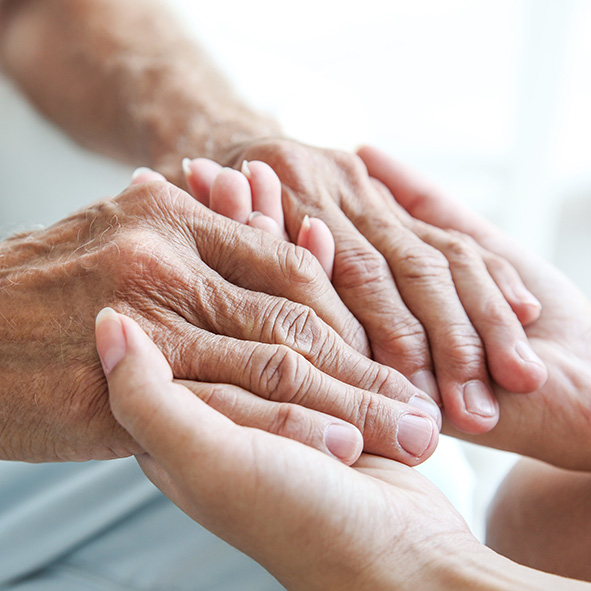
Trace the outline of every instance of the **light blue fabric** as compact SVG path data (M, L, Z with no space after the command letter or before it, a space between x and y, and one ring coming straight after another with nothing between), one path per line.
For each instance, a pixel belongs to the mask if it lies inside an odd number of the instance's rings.
M36 465L0 462L0 590L5 591L130 591L196 591L277 591L284 588L261 567L196 524L157 491L132 459L107 462L91 462L83 464L54 464Z

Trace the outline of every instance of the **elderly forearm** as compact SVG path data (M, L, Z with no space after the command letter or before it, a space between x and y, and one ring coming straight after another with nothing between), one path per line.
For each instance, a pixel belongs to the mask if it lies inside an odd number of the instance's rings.
M167 161L180 155L204 156L219 160L222 148L226 154L228 146L266 135L279 135L279 129L274 122L248 109L234 94L203 51L183 34L176 23L162 6L150 0L24 0L14 2L5 0L0 6L1 13L0 58L6 71L24 91L37 108L83 145L127 162L162 167Z

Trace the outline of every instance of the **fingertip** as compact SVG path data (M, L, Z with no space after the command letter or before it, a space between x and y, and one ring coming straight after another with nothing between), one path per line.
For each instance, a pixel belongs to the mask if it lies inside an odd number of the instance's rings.
M346 465L351 465L356 462L362 452L364 443L362 434L356 427L348 423L331 423L325 428L324 439L327 450L334 456Z
M526 341L518 341L513 348L499 349L493 355L489 354L489 366L492 377L503 389L515 394L527 394L535 391L544 385L548 377L548 371L546 366Z
M104 373L108 377L111 372L119 363L123 359L127 352L127 343L119 315L111 307L105 307L97 315L95 321L95 335L97 351L102 364Z
M216 177L222 169L222 166L212 160L204 158L198 158L194 159L184 158L182 161L182 167L188 187L192 195L202 204L209 206L211 188Z
M321 220L317 218L311 218L306 215L303 220L297 239L297 245L306 248L317 258L328 277L332 279L335 255L335 242L332 233L327 225Z
M416 465L424 461L431 456L437 447L439 436L439 429L432 418L408 413L402 416L398 424L397 439L399 444L402 449L408 456L405 462L411 465Z
M260 229L266 232L283 239L284 235L283 231L279 227L276 221L272 218L254 210L250 215L247 222L248 226Z
M210 208L214 211L239 223L247 224L252 213L253 209L251 189L247 178L240 172L231 168L223 167L215 177L211 186L210 197Z
M133 171L131 179L130 186L147 182L154 181L166 181L166 178L161 174L147 167L138 167Z
M511 304L512 309L520 322L524 327L532 324L540 318L542 311L542 305L532 294L532 298L528 301L521 301Z

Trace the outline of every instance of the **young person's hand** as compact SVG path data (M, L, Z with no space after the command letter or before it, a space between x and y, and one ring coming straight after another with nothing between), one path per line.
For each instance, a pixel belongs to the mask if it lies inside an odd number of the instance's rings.
M302 444L260 430L238 426L194 395L196 388L206 393L230 386L173 381L172 372L161 353L133 321L112 311L99 314L96 331L97 344L107 375L111 408L116 418L147 451L137 459L149 478L191 517L263 565L290 591L361 590L388 591L500 589L588 589L584 586L523 568L495 554L476 540L461 517L437 488L412 468L381 457L363 455L352 468Z

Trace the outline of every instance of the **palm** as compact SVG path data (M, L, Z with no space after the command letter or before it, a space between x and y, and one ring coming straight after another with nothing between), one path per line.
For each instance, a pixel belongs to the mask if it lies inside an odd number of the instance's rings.
M501 410L499 425L492 431L478 439L480 442L528 455L568 468L591 469L591 447L585 443L591 441L591 305L583 295L564 275L547 263L514 248L507 242L499 249L499 241L495 238L495 247L514 264L528 287L542 303L543 311L540 319L526 329L532 347L549 368L549 378L542 388L530 395L514 395L497 389ZM573 440L583 444L574 448ZM573 448L582 451L573 454Z

